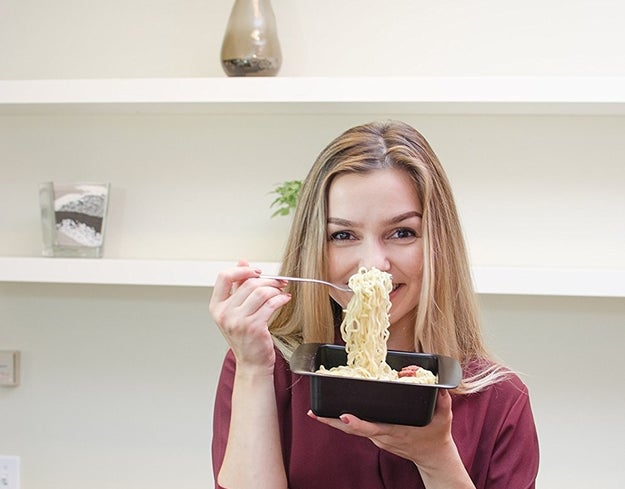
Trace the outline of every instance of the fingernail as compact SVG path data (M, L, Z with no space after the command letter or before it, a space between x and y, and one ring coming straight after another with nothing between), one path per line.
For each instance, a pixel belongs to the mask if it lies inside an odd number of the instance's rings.
M339 418L341 422L343 422L345 424L349 424L349 418L345 415L341 415Z

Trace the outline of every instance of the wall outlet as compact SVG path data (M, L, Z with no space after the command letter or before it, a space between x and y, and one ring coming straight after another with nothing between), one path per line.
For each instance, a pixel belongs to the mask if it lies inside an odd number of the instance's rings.
M0 351L0 386L15 386L19 385L19 360L20 358L19 351Z
M0 489L20 489L20 458L17 456L4 456L0 455Z

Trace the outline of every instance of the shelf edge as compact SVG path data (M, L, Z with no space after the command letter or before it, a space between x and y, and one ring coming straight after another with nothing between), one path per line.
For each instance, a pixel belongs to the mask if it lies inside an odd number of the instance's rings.
M0 257L0 282L65 284L119 285L194 287L213 287L219 271L236 265L234 261L119 259L89 259L22 257ZM476 292L482 294L599 297L625 297L625 269L590 269L483 267L472 268ZM251 264L267 273L275 273L279 271L280 264L275 262L256 262Z
M5 113L18 113L41 110L68 110L102 108L131 111L144 110L161 110L179 112L190 110L219 110L220 106L234 107L242 105L250 110L276 112L294 106L301 112L316 111L319 105L351 110L360 105L388 110L393 110L440 113L564 113L625 114L625 77L560 77L546 76L447 77L425 76L421 77L341 77L205 78L99 79L0 80L0 112Z
M235 266L237 262L221 261L177 260L116 259L51 258L29 257L0 257L0 282L15 282L61 284L124 285L201 287L212 287L220 270ZM267 273L277 273L278 263L258 262L251 265L260 268Z

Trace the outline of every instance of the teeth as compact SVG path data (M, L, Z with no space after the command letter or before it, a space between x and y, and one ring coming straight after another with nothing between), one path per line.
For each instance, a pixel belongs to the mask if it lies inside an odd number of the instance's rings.
M395 291L399 286L399 284L394 284L392 288L392 291Z

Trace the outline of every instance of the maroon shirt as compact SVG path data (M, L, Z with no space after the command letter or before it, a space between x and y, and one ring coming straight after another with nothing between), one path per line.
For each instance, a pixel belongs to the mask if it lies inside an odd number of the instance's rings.
M277 352L274 380L284 460L289 489L349 488L368 489L422 489L424 486L417 468L412 462L378 448L368 439L347 434L311 419L306 414L310 408L309 378L291 373L286 360ZM508 380L493 385L476 394L452 396L453 423L452 434L468 473L478 489L534 489L538 469L539 455L537 435L526 386L512 373ZM215 481L223 460L229 428L235 360L230 350L225 358L217 391L214 411L212 452Z

